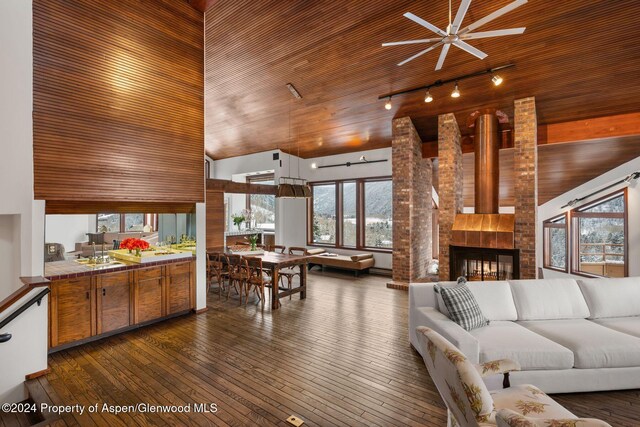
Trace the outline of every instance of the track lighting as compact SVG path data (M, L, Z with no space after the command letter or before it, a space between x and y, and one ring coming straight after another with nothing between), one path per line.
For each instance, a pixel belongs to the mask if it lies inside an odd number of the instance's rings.
M499 86L503 81L503 78L498 75L493 74L492 81L495 86Z
M317 169L318 167L317 163L313 162L315 163L311 163L311 165L310 165L312 169Z
M453 98L457 98L461 95L458 87L458 83L456 81L455 86L453 91L452 91L450 96Z
M386 110L390 110L392 108L391 97L389 97L389 98L385 104L385 108Z
M427 90L424 101L425 103L429 103L433 101L433 96L431 95L429 90Z

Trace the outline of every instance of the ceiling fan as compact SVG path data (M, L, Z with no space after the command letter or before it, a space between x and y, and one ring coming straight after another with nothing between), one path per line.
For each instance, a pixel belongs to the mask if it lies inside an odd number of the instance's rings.
M409 12L402 15L411 20L437 34L440 37L434 38L382 43L382 46L390 46L412 44L417 44L437 42L431 46L404 60L396 65L401 66L442 45L442 50L435 68L436 71L441 69L449 49L453 45L481 59L486 58L487 54L465 42L467 40L510 35L521 34L525 31L525 27L514 28L472 33L472 31L525 4L529 0L516 0L464 28L460 29L461 24L468 10L471 0L462 0L454 20L451 22L451 0L449 0L449 24L445 31Z

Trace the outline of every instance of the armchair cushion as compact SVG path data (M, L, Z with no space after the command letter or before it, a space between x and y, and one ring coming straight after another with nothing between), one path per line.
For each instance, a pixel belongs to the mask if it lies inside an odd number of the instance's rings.
M607 423L600 420L588 418L574 418L574 417L562 419L555 418L553 419L545 418L547 419L527 417L509 409L500 409L496 416L496 422L498 427L547 427L551 426L564 427L612 427Z
M538 388L532 385L525 384L490 392L497 412L502 409L510 409L530 418L542 418L546 419L551 418L565 419L576 418L573 414L552 399L546 394Z

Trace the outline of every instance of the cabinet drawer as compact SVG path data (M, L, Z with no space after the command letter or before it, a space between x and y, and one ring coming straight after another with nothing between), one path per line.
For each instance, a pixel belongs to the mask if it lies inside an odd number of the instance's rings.
M153 279L157 279L162 277L162 268L163 267L159 266L157 267L153 267L149 268L141 269L138 270L138 281L143 281Z
M169 275L174 276L172 275L177 275L187 273L189 273L191 269L191 262L180 262L182 263L178 263L170 264L168 267L169 271Z

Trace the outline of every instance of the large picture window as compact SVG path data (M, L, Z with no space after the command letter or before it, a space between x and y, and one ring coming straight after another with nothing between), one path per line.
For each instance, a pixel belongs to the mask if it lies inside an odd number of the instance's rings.
M111 213L99 213L97 216L97 232L107 232L111 233L126 232L143 232L146 225L148 225L152 231L157 229L157 214L151 214L135 213L131 214Z
M568 272L568 237L567 216L563 215L543 222L544 242L544 267L561 271Z
M390 178L364 179L311 183L313 198L309 201L308 230L308 244L346 248L389 251L393 248L392 229L392 182Z
M591 204L575 209L571 213L572 242L573 246L572 272L609 277L626 277L628 265L627 258L626 190L605 197Z
M266 194L247 194L247 209L251 211L256 228L270 231L275 230L275 196ZM261 175L251 176L247 177L247 182L256 184L271 185L275 185L275 179L273 174L265 174Z

